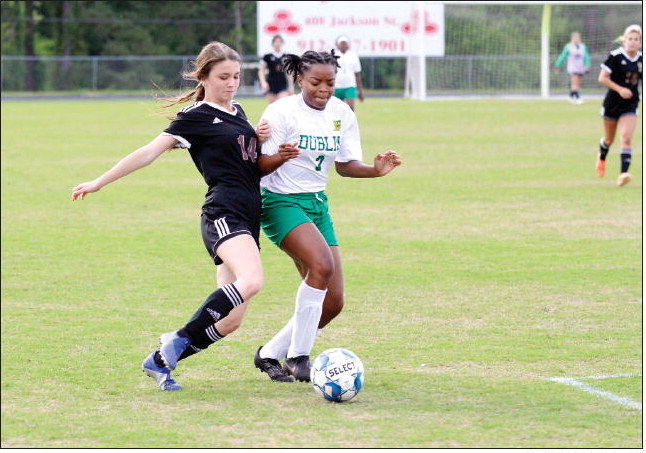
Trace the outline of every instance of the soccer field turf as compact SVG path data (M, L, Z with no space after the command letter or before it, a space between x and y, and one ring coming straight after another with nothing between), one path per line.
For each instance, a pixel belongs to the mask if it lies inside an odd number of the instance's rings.
M139 367L162 333L182 326L214 287L214 268L200 239L199 214L206 188L186 151L171 151L149 166L78 202L70 202L71 187L97 176L165 128L174 111L162 111L153 101L2 101L2 447L405 447L642 448L642 119L634 136L633 181L622 189L614 186L619 169L618 142L612 147L604 180L593 169L602 128L598 100L575 106L562 100L464 100L419 102L407 100L369 98L357 108L366 162L385 149L398 149L404 164L385 179L357 180L332 175L327 190L344 261L346 308L315 343L313 355L332 347L350 348L362 359L366 370L364 390L348 404L325 403L307 383L276 384L253 367L254 352L291 316L298 277L291 260L261 237L266 286L252 301L241 329L202 353L183 361L173 375L185 388L179 392L161 392ZM260 99L241 100L254 124L266 103Z

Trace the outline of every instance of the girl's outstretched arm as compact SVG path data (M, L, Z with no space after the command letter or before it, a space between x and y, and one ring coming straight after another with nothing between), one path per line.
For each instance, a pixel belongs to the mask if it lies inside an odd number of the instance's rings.
M84 199L87 194L99 191L104 186L151 163L161 155L165 151L176 145L178 141L170 135L161 134L150 142L134 151L122 159L112 168L99 177L91 181L85 182L78 185L72 189L72 200Z
M374 160L374 164L371 166L357 160L346 162L335 162L336 172L343 177L364 178L372 178L385 176L402 163L400 157L396 151L389 150L389 151L377 155Z

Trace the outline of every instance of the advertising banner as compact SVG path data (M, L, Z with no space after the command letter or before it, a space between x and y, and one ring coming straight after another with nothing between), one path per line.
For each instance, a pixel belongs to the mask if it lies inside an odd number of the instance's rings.
M334 49L337 36L345 35L350 39L350 48L363 57L401 57L422 53L428 56L444 56L444 4L436 2L425 2L403 1L394 2L338 1L257 1L257 18L258 54L263 55L271 50L271 40L274 35L280 34L284 40L284 52L301 54L307 50L324 51ZM418 31L421 27L423 40ZM421 9L423 17L418 13Z

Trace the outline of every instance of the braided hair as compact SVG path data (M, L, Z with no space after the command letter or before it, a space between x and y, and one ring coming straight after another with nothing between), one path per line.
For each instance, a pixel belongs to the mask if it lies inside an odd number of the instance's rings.
M307 51L301 56L290 54L283 56L282 60L284 71L292 76L295 84L297 81L297 76L299 75L303 76L314 64L328 64L333 66L336 70L339 66L337 61L339 56L335 55L334 48L330 52L322 51L323 52L311 51Z

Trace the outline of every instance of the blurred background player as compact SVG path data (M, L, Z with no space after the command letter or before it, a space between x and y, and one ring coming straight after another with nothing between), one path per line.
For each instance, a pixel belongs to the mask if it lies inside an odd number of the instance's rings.
M570 42L565 45L561 53L554 64L554 69L557 70L567 61L566 69L569 76L570 87L569 100L574 103L580 104L583 102L580 96L580 91L582 83L583 75L589 71L591 63L589 53L586 45L581 42L581 37L579 32L572 32Z
M617 185L622 186L630 182L631 176L628 171L631 163L632 153L632 138L637 124L636 119L638 109L639 97L638 86L642 77L643 60L641 51L642 41L642 28L638 25L630 25L616 41L622 44L619 48L612 50L602 65L598 79L599 83L608 88L600 114L603 118L604 134L600 141L596 169L597 175L602 178L605 174L605 162L610 147L614 141L616 132L620 130L621 156L621 167Z
M333 52L306 51L302 56L288 54L283 59L287 73L291 75L302 90L300 94L287 97L267 106L261 119L271 126L271 137L262 145L263 161L259 162L262 173L268 175L261 180L263 202L261 224L265 235L292 258L302 279L296 292L294 314L283 328L270 340L257 350L253 363L273 380L284 380L283 376L271 377L281 360L285 358L284 369L299 381L310 381L310 366L309 357L318 329L324 326L340 313L344 305L343 276L340 251L325 192L329 171L333 167L340 176L355 178L373 178L385 176L402 163L396 151L386 151L375 156L372 164L363 164L361 141L356 116L350 107L333 95L338 62ZM288 160L276 155L284 152L284 147L298 151L298 157ZM265 159L278 159L279 166L264 168Z
M278 99L294 93L293 82L286 75L283 70L282 59L284 53L282 49L284 41L281 35L275 35L272 39L272 52L265 54L260 61L258 72L259 81L268 103L272 103Z
M348 36L339 36L336 41L337 48L340 52L338 61L339 68L336 76L334 96L342 100L348 104L353 111L355 108L355 99L359 98L359 102L364 100L362 84L360 59L357 54L350 49L350 44Z

